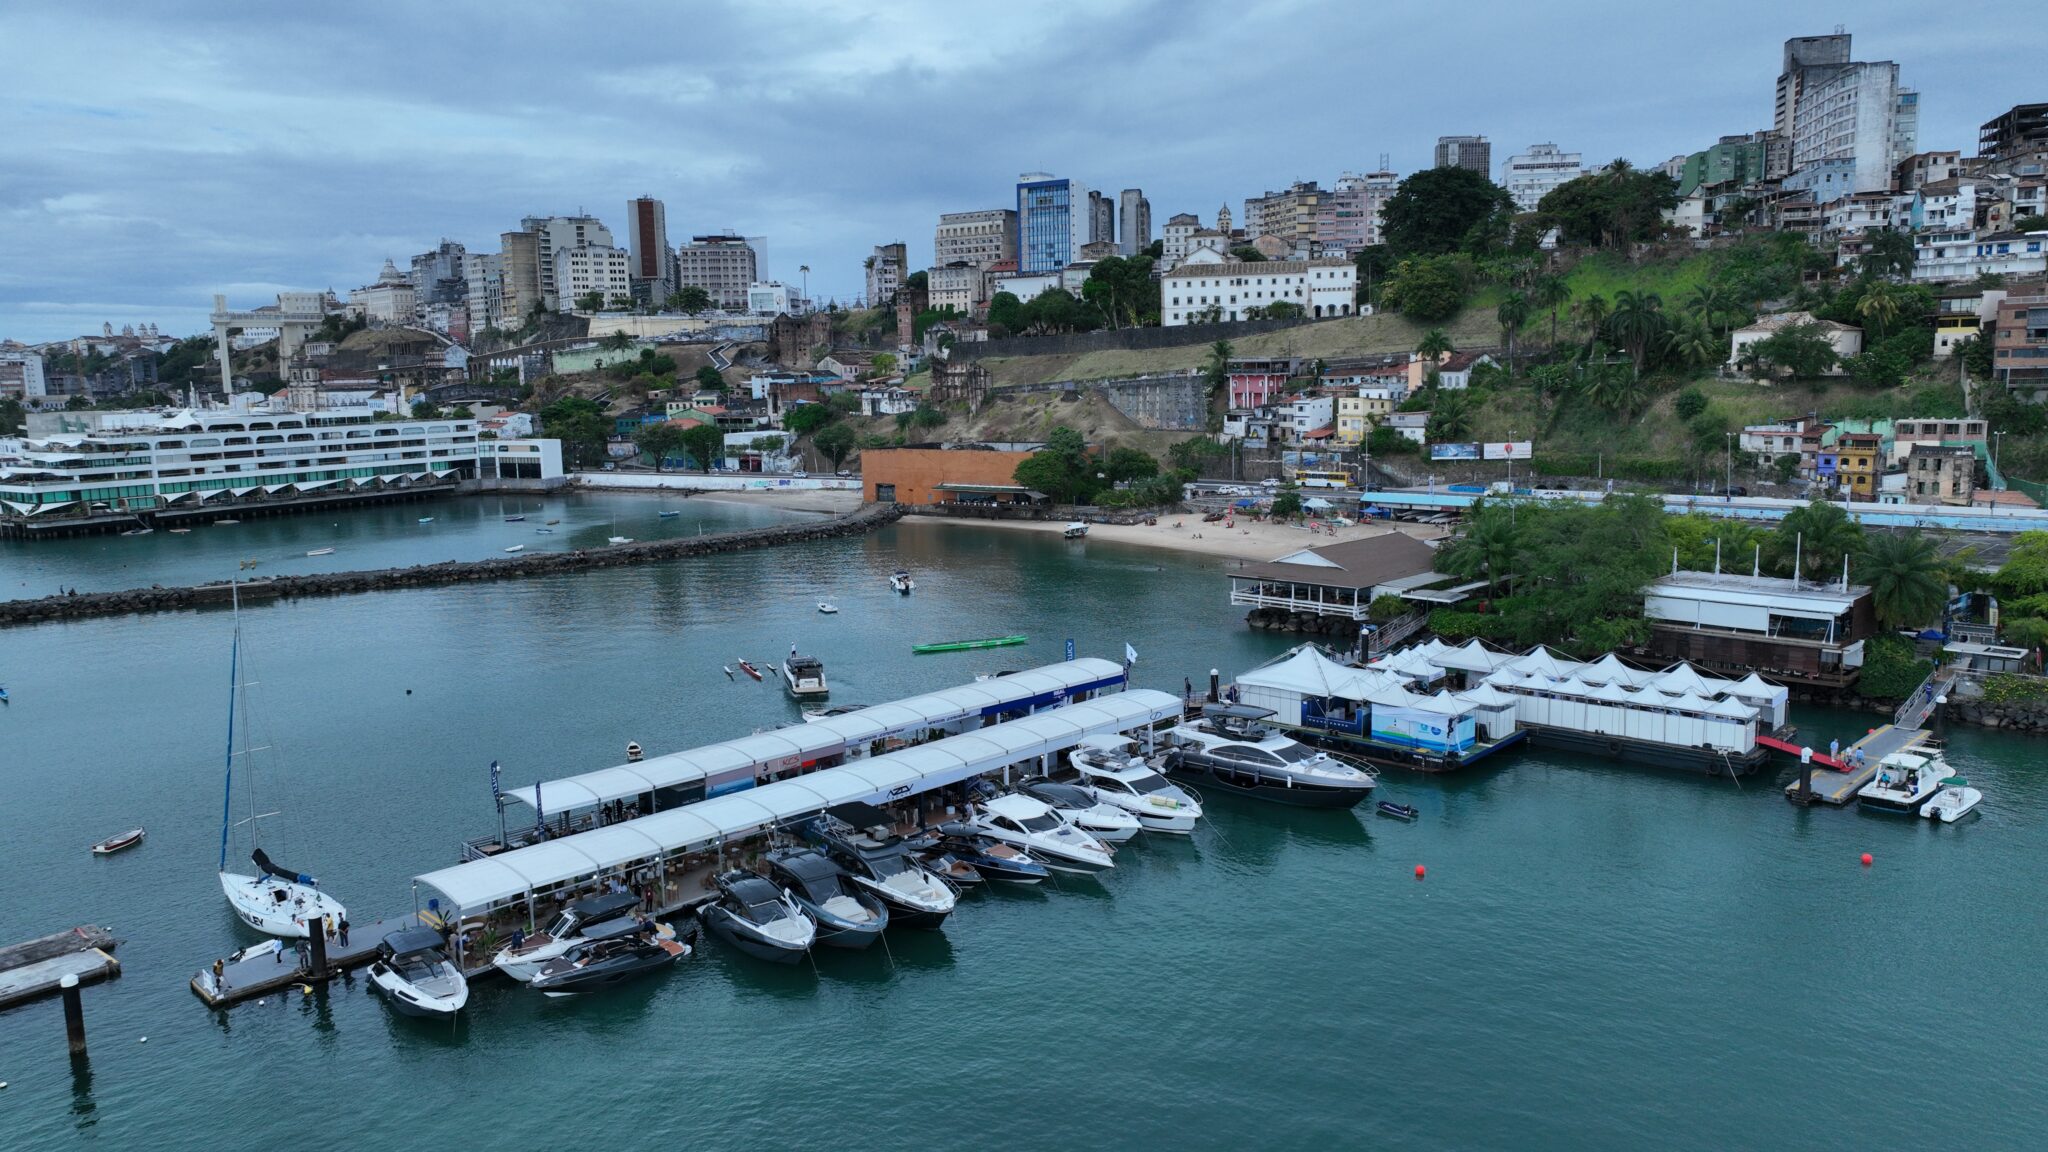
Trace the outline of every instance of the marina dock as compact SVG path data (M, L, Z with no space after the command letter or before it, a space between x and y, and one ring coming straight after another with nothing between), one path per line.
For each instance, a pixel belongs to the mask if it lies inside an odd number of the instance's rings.
M209 1007L222 1008L284 990L292 985L313 982L314 976L297 962L294 952L298 941L284 940L281 949L243 959L223 958L219 982L210 967L194 974L189 986ZM376 958L378 947L386 936L403 928L422 926L422 919L409 914L350 927L350 942L344 946L338 939L327 941L327 979L334 974L367 966Z
M1786 786L1785 793L1788 799L1796 803L1822 803L1834 806L1844 806L1854 802L1857 791L1874 777L1884 756L1916 746L1932 736L1927 730L1888 724L1875 729L1845 750L1843 759L1837 762L1817 752L1814 754L1815 770L1812 775L1810 796L1801 796L1800 781L1795 780ZM1863 763L1857 767L1847 754L1861 751ZM1782 751L1793 750L1790 745L1773 744ZM1843 766L1841 770L1834 770L1836 762Z
M0 1009L57 993L64 976L75 976L81 985L118 977L121 966L112 953L119 942L104 928L86 925L0 949Z

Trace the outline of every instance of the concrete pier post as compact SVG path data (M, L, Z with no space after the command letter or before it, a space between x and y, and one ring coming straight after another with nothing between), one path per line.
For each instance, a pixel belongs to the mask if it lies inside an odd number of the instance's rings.
M82 1058L87 1052L86 1034L83 1018L79 978L75 974L67 973L59 979L70 1055Z
M1209 674L1209 686L1207 698L1208 702L1215 703L1220 702L1220 673L1218 669L1212 668Z

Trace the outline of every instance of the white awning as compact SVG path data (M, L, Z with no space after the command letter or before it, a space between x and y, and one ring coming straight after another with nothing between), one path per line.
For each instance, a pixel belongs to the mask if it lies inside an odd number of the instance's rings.
M443 895L457 910L478 911L531 893L713 845L818 814L834 804L855 801L875 802L915 795L1026 760L1071 749L1088 736L1128 731L1180 716L1183 703L1172 694L1132 689L843 766L824 770L415 876L414 881Z

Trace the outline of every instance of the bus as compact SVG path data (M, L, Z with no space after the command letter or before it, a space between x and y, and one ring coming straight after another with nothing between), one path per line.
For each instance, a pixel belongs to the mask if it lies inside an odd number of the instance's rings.
M1350 473L1344 470L1312 470L1302 469L1295 472L1295 479L1298 486L1306 488L1347 488L1351 486L1352 480Z

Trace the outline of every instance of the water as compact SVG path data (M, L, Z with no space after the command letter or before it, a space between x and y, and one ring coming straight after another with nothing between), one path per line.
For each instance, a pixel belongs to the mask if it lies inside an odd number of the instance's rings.
M0 539L0 599L42 597L72 586L83 592L198 583L241 578L365 570L443 562L503 558L505 548L518 545L530 553L602 547L613 534L649 540L759 526L810 517L765 506L705 499L658 498L640 494L577 491L546 495L457 497L246 519L237 524L194 524L189 534L160 530L144 536L99 535L35 541ZM328 547L335 551L322 557L305 554ZM526 515L525 521L506 523L507 515Z
M1103 881L970 896L942 934L893 934L890 949L782 971L711 942L670 975L593 1002L557 1002L483 982L460 1029L393 1018L360 981L211 1014L184 987L194 969L243 941L214 884L228 619L209 611L0 631L0 668L16 702L0 715L0 794L8 820L0 942L88 920L115 925L128 975L85 992L93 1049L89 1082L73 1080L55 1000L0 1014L0 1121L14 1150L113 1140L160 1148L258 1146L325 1124L361 1148L485 1141L576 1126L715 1148L1049 1146L1552 1148L1906 1147L1966 1134L1972 1147L2040 1147L2044 1057L2039 893L2048 874L2048 795L2019 737L1958 729L1951 757L1988 795L1981 818L1953 827L1787 805L1769 785L1637 773L1540 752L1457 778L1388 774L1383 792L1424 810L1413 826L1362 813L1293 812L1219 799L1192 842L1141 838ZM1210 667L1240 670L1287 643L1246 630L1225 604L1217 561L919 521L856 540L518 582L268 604L245 612L259 725L284 762L264 778L276 855L319 874L365 920L410 907L409 875L450 862L456 841L491 826L486 763L502 759L508 785L612 764L629 738L657 751L724 738L796 715L772 686L727 681L717 665L802 644L825 658L838 702L878 701L1060 658L1067 635L1088 655L1139 649L1138 684L1175 690ZM911 657L911 642L1014 632L1032 636L1024 649ZM85 846L140 819L151 831L140 850L94 861ZM1809 736L1850 736L1875 718L1799 709ZM895 598L884 579L899 562L918 572L917 595Z

